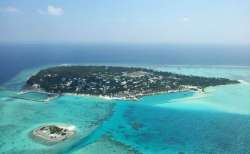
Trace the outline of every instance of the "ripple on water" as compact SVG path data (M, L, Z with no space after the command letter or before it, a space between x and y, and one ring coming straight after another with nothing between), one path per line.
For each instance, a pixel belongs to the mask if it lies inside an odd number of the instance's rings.
M96 152L105 153L113 153L119 151L128 151L129 147L117 144L117 141L136 148L146 153L215 153L213 152L230 154L239 153L250 153L250 149L248 143L250 143L250 130L249 105L250 95L249 84L244 82L243 84L216 88L209 91L208 95L198 98L183 97L182 94L175 94L170 97L161 95L152 97L145 97L141 100L137 102L124 101L117 101L120 103L125 103L108 121L104 127L99 130L104 134L111 134L113 139L103 139L95 138L94 142L80 149L75 153L87 152L91 153ZM27 154L40 153L57 153L71 147L75 143L87 136L97 128L109 116L112 106L104 100L91 97L61 97L46 104L32 102L12 99L6 100L2 97L7 97L12 93L0 90L0 130L5 133L0 133L0 153L23 153ZM71 141L49 147L34 142L28 138L27 134L34 127L46 122L53 122L70 123L77 126L80 135ZM215 68L191 67L185 67L181 68L179 67L167 67L162 69L180 73L207 76L227 77L232 79L250 81L250 69ZM25 75L21 75L9 84L10 87L20 87L27 76L27 72ZM218 112L211 112L218 108Z
M88 154L118 154L116 153L123 154L137 154L141 153L137 150L129 146L115 140L110 136L105 135L100 139L93 143L86 146L85 147L74 152L72 153L77 154L83 154L81 153Z
M52 153L56 151L60 151L68 147L79 139L89 135L93 131L111 114L114 104L108 100L104 100L97 98L93 97L73 96L64 96L46 103L33 102L26 100L13 99L9 101L4 101L0 103L1 106L0 111L1 115L0 119L2 119L0 122L1 128L1 138L0 143L1 147L0 149L0 153L7 152L17 153L22 152L29 153L43 151L47 153ZM57 145L53 146L46 146L33 141L29 136L30 131L35 128L46 123L66 123L71 124L76 126L78 130L77 136L71 140L63 142Z

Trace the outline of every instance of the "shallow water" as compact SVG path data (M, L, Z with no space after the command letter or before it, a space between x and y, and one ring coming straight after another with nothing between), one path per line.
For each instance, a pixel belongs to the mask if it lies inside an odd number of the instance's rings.
M91 147L91 153L96 148L97 151L105 145L113 145L109 150L116 149L118 154L132 148L143 153L177 153L181 152L190 153L250 153L250 148L248 144L250 140L250 68L246 67L223 67L213 66L209 67L193 66L163 66L157 67L153 66L158 70L169 71L179 73L205 76L226 77L231 79L244 80L241 84L213 87L206 88L206 93L198 93L186 92L156 95L144 97L138 101L106 100L97 97L77 96L63 96L46 103L42 103L10 98L10 96L16 93L28 76L38 70L27 70L6 84L8 90L4 89L0 90L0 128L3 133L0 134L0 152L15 153L40 153L44 152L49 153L81 153L86 147ZM28 135L31 130L45 123L54 123L52 122L74 124L77 128L77 134L75 138L58 144L53 146L46 146L33 141ZM127 146L118 149L111 140L101 140L104 135L109 135L114 140Z
M18 153L22 152L25 153L34 153L34 151L38 152L55 153L59 152L65 148L69 146L78 140L87 136L94 130L98 127L105 118L109 117L113 107L113 103L106 100L102 100L98 98L92 97L85 97L85 98L74 96L63 96L47 103L36 102L27 100L19 99L11 99L1 100L0 110L1 114L0 121L1 121L0 126L1 131L0 150L1 152ZM52 146L43 145L33 141L29 135L31 131L35 128L47 123L62 123L75 125L77 128L77 133L74 139Z

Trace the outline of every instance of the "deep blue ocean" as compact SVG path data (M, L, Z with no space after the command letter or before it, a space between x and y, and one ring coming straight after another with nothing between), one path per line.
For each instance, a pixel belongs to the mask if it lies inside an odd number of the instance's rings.
M21 70L50 64L80 63L83 64L95 63L108 64L114 63L119 64L156 64L179 65L250 65L250 46L216 46L194 45L129 45L93 44L89 45L69 44L27 44L5 45L1 44L0 47L0 84L4 83L21 71Z

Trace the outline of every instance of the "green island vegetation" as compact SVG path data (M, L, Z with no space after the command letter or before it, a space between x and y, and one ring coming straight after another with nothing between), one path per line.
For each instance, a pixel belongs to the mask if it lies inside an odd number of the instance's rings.
M66 130L57 126L53 125L49 127L49 130L51 134L55 134L66 135L65 130L66 132Z
M45 125L40 127L36 129L35 128L32 132L32 134L35 138L42 139L40 140L45 141L51 143L56 143L60 141L62 141L68 138L73 136L75 133L74 127L73 126L59 125Z
M55 93L59 94L64 93L85 94L111 97L122 98L136 99L141 97L145 95L150 95L155 93L164 92L182 91L193 90L199 90L204 91L205 87L240 83L237 81L224 78L206 77L195 76L189 75L183 75L167 72L155 71L150 69L130 67L102 66L56 66L58 67L53 67L42 70L28 79L24 89L40 89L50 93Z

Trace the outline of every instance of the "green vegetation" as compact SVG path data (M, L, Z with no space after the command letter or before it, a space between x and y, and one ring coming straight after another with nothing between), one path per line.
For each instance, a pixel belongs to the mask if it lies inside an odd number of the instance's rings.
M140 68L121 67L95 66L60 66L58 67L54 67L43 70L38 73L30 78L27 82L25 88L38 88L46 91L52 93L72 93L83 94L98 95L114 97L136 98L144 95L148 95L153 93L165 91L182 90L192 90L205 89L206 87L213 86L239 83L238 81L221 78L212 78L195 76L191 76L183 75L167 72L161 72L148 69Z
M54 125L50 126L49 125L49 130L51 134L62 134L64 130L63 128L58 127Z

